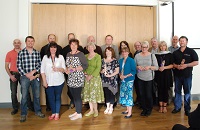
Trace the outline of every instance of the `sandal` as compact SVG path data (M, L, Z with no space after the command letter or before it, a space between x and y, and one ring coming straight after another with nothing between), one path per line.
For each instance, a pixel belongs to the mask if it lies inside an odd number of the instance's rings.
M59 120L59 118L60 120L59 115L56 115L54 119L55 120Z
M159 113L163 113L163 106L160 106L159 111Z
M167 113L167 109L166 106L163 106L163 113Z
M110 110L109 108L108 114L111 115L113 111L113 108L111 108Z
M104 114L108 114L109 110L109 108L106 108L105 112L104 110Z
M49 120L53 120L55 117L55 115L52 115L48 117Z

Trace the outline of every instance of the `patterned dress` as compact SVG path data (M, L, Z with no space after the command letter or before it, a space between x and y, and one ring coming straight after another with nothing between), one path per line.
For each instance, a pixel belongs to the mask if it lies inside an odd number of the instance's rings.
M125 106L133 106L134 105L133 100L133 81L129 81L127 82L123 81L121 82L120 91L120 100L119 98L120 104L121 104Z
M85 84L83 85L85 85L82 92L82 98L84 102L100 103L104 102L104 95L102 85L101 76L100 78L101 61L101 56L99 54L95 54L95 55L92 59L88 59L88 55L86 55L86 56L88 63L88 67L85 71L85 72L87 75L91 75L94 77L89 81L85 80Z

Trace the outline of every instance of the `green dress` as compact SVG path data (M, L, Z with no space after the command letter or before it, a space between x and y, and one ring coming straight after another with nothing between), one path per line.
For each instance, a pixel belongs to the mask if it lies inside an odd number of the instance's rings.
M100 75L101 65L101 57L100 55L96 53L94 57L92 59L88 59L88 53L86 56L88 63L88 67L85 71L86 74L87 72L87 75L92 75L93 77L90 81L86 81L85 79L85 81L82 93L82 98L84 102L100 103L104 102L104 94L103 90L102 83Z

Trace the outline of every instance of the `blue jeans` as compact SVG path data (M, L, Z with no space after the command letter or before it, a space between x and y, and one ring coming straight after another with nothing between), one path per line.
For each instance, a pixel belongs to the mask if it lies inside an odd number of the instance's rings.
M27 115L27 100L29 91L29 87L31 86L33 95L33 99L34 109L36 114L40 112L41 112L40 101L40 82L37 77L36 79L35 79L31 81L27 77L23 75L23 76L20 77L21 87L21 92L22 96L21 101L21 115Z
M191 107L190 105L191 95L192 78L192 76L186 78L184 77L179 77L175 76L175 98L174 102L175 108L176 110L181 109L182 101L182 88L183 86L184 96L184 110L186 111L190 111Z
M63 82L61 85L55 86L48 86L48 88L46 90L48 98L49 103L52 111L52 114L58 113L60 112L61 102L61 95L64 84Z

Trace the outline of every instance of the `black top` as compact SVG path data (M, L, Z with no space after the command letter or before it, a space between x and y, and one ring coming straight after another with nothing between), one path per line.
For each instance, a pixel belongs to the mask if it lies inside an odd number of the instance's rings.
M198 61L198 56L196 52L192 49L188 47L186 47L186 48L182 53L180 49L180 48L173 53L173 57L174 61L175 64L180 65L182 60L184 59L185 60L184 64L186 64L190 63L194 61ZM192 76L192 73L193 67L188 67L182 70L174 69L174 74L175 76L182 77L182 76L187 77Z
M103 57L103 55L101 47L97 45L94 46L96 46L96 49L93 51L97 53L101 56L102 59ZM84 54L88 54L89 52L86 48L85 46L84 48Z
M71 50L70 45L65 46L62 50L62 54L65 60L66 60L67 53L71 52ZM84 52L83 47L79 45L78 49L80 52Z
M133 56L134 59L135 55L143 51L141 49L140 51L136 51Z
M48 54L47 53L47 51L49 44L50 43L47 44L41 48L40 54L41 56L41 61L43 59L44 55ZM62 47L61 46L57 44L57 52L58 50L60 55L62 51Z

